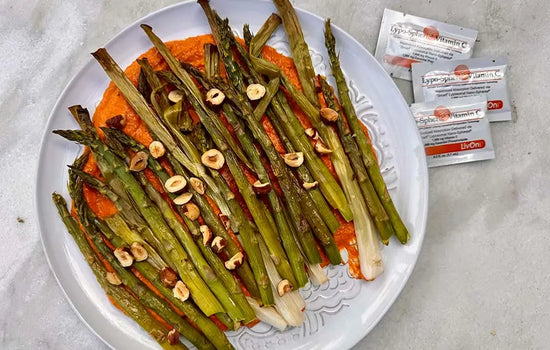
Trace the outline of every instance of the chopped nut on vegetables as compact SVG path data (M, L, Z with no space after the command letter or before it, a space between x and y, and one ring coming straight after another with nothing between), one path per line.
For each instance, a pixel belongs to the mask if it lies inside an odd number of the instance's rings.
M130 164L130 170L135 172L139 172L143 170L147 167L148 156L146 152L140 151L135 154L131 159Z
M197 219L200 215L200 210L197 205L191 202L185 205L185 214L189 219L193 221Z
M246 91L247 95L250 100L258 100L262 98L265 94L266 92L266 88L261 84L252 84L247 87Z
M334 109L326 107L325 108L321 108L320 113L322 118L326 120L327 121L332 122L337 120L339 116L337 112Z
M107 127L121 130L125 127L126 123L126 117L123 113L118 115L114 116L106 120L106 123Z
M175 285L173 289L173 293L174 297L182 301L186 301L189 297L190 293L189 290L185 284L180 280L178 280Z
M173 90L168 94L168 98L171 102L176 103L182 100L184 95L182 91L177 90Z
M180 195L173 199L174 204L179 205L183 205L187 203L191 200L193 196L191 193L187 192Z
M152 142L151 142L148 148L153 158L159 158L163 156L165 154L166 150L164 146L164 144L159 141L154 141Z
M316 181L312 182L304 182L302 186L303 186L303 188L307 190L312 189L318 186L318 182Z
M219 150L215 149L211 149L205 152L204 152L202 156L201 157L201 162L206 166L213 169L218 170L222 168L225 162L225 159L223 155Z
M171 346L172 345L176 345L180 343L180 335L178 331L174 328L175 329L170 330L167 335L167 338Z
M211 246L214 252L219 253L224 249L227 243L227 242L223 237L217 236L212 240Z
M213 236L211 229L206 225L201 225L199 228L202 235L203 246L204 245L206 246L209 245L211 240Z
M119 247L115 249L114 254L114 255L122 266L124 267L128 267L132 265L134 260L134 257L129 253L127 248L125 247Z
M213 88L207 92L206 97L206 101L210 103L211 105L216 106L221 105L223 102L225 98L225 94L221 91L219 89Z
M298 167L302 165L304 161L304 157L302 152L295 152L291 153L288 153L283 156L285 163L291 167Z
M205 192L205 186L202 180L199 179L195 177L191 177L189 180L190 183L192 187L198 194L203 195Z
M332 153L332 150L326 146L323 142L319 141L317 141L314 146L315 151L320 154L328 154Z
M180 191L185 188L185 187L187 183L186 179L182 176L180 175L176 175L171 177L165 182L165 188L168 192L173 193L179 192Z
M277 291L279 295L279 296L283 296L286 293L292 290L292 286L288 280L284 279L278 283L277 287Z
M166 287L169 288L174 288L178 279L178 277L176 273L172 268L168 267L164 267L159 271L159 275L161 283Z
M315 129L313 128L308 128L304 130L306 131L305 132L308 137L313 138L316 134L317 133Z
M117 286L122 284L122 282L120 278L117 273L113 272L107 272L105 276L108 282L113 285Z
M253 187L255 193L260 194L265 194L271 191L272 188L270 183L269 182L263 183L258 180L254 182Z
M244 258L244 254L243 256L242 252L238 252L229 260L225 262L225 267L229 270L233 270L237 268L242 265L243 260Z
M146 260L148 257L148 253L141 243L137 242L133 242L131 245L130 250L135 260L135 261L140 262Z

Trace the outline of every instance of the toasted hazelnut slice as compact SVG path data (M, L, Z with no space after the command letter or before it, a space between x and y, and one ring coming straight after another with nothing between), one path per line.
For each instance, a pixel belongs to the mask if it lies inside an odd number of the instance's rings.
M130 250L135 260L135 261L139 262L144 261L148 258L148 253L141 243L137 242L133 242L131 245Z
M327 121L332 122L337 120L339 116L337 112L333 109L326 107L320 109L320 111L321 117Z
M180 335L178 331L174 328L175 329L170 330L167 335L167 338L171 346L172 345L176 345L180 343Z
M270 183L269 182L263 183L258 180L254 182L253 187L255 193L260 194L265 194L271 191L272 188Z
M212 250L216 253L220 253L225 247L227 243L227 242L223 237L217 236L212 240L211 246Z
M183 205L187 203L191 200L193 196L191 193L187 192L180 195L173 199L174 204L179 205Z
M249 84L246 90L247 95L250 100L258 100L262 98L265 94L266 93L266 89L263 85L259 84Z
M148 147L150 152L154 159L155 158L159 158L163 156L165 154L166 150L164 144L159 141L154 141L150 143L149 147Z
M168 94L168 98L171 102L176 103L182 100L184 95L182 91L178 90L173 90Z
M197 219L200 215L200 210L197 205L191 202L190 202L185 205L185 214L189 219L193 221Z
M219 214L219 218L224 226L225 229L228 230L231 228L231 224L230 220L228 216L224 214Z
M106 123L107 127L122 130L126 124L126 117L124 114L120 114L112 117L106 120Z
M143 170L147 167L148 156L146 152L140 151L135 154L131 159L130 164L130 170L135 172L139 172Z
M206 189L204 184L203 181L195 177L191 177L189 180L190 183L192 187L198 194L202 195L204 194Z
M202 154L201 158L201 162L206 166L213 169L218 170L222 168L225 162L225 159L223 155L219 150L215 149L210 149Z
M212 240L213 235L211 229L206 225L201 225L199 228L202 235L203 246L204 245L206 246L209 245L211 240Z
M283 156L285 162L288 166L293 167L298 167L302 165L304 161L304 159L303 152L294 152L292 153L288 153Z
M178 280L175 285L173 289L173 293L174 297L182 301L186 301L189 297L190 292L186 285L180 280Z
M237 268L242 265L244 257L245 256L241 253L243 252L239 252L237 253L227 261L224 263L227 270L233 270Z
M280 281L277 286L277 291L279 295L279 296L283 296L286 293L292 290L292 286L288 280L284 279Z
M313 181L315 182L304 182L302 186L303 186L303 188L307 190L315 188L318 186L318 181Z
M164 267L159 271L159 275L161 283L166 287L169 288L174 288L178 279L178 277L176 273L172 268L168 267Z
M123 247L119 247L115 249L114 254L117 259L123 267L128 267L132 265L134 260L134 257L129 253L127 248Z
M107 272L105 276L108 282L113 285L117 286L122 284L122 282L118 274L114 272Z
M225 98L225 94L221 91L219 89L213 88L207 92L206 97L206 101L215 106L221 105L223 102Z
M332 150L329 148L325 146L323 142L317 141L314 146L315 151L320 154L328 154L332 153Z
M186 186L187 182L186 180L183 176L179 175L176 175L171 177L167 180L166 181L164 185L166 190L171 193L175 193L181 191Z
M313 138L316 134L317 133L315 129L313 128L308 128L304 130L306 131L305 132L308 137Z

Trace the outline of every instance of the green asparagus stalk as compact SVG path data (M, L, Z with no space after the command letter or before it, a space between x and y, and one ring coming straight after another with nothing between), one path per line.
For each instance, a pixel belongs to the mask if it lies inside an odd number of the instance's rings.
M134 262L133 267L155 286L155 288L168 300L185 314L208 338L217 349L233 349L226 336L208 317L204 316L191 300L182 301L174 296L172 290L164 286L160 279L159 270L154 268L148 260L143 262ZM128 244L120 238L123 235L118 230L126 230L125 223L122 221L109 226L104 222L98 218L92 215L92 221L99 231L116 247L123 247Z
M361 124L358 119L349 95L349 91L342 71L335 47L335 39L331 31L330 19L325 22L325 42L330 58L332 71L336 80L340 100L349 124L360 151L369 176L384 208L391 221L397 237L402 244L406 244L409 238L409 234L394 205L388 191L381 173L370 143L362 128Z
M201 211L201 214L206 223L212 230L215 235L223 237L227 242L226 251L232 256L237 253L239 249L218 218L207 200L198 193L191 187L189 189ZM251 294L256 297L261 298L260 292L250 269L249 263L245 261L237 270L239 276ZM104 129L105 134L109 137L117 138L122 143L131 149L135 152L150 152L143 146L130 137L115 129ZM163 183L170 177L157 160L150 156L148 159L148 165ZM189 176L179 164L172 157L168 155L168 159L171 163L175 172L183 176L189 181ZM234 203L239 210L235 210L235 205L232 205L232 212L236 212L233 216L239 215L244 218L244 214L238 203ZM182 214L185 221L186 216ZM229 190L222 188L223 191Z
M315 74L307 43L305 42L302 30L294 9L289 0L274 0L274 2L282 19L283 24L288 37L292 56L295 62L300 81L305 95L309 101L311 103L315 106L319 105L316 91Z
M218 21L216 16L210 7L207 1L199 1L208 19L223 62L230 81L237 92L231 89L225 89L218 84L218 88L222 89L228 98L238 105L254 137L261 146L270 162L274 174L277 178L286 197L287 201L297 200L308 219L316 232L321 239L321 243L325 249L332 263L337 264L341 263L340 255L333 238L321 217L311 199L300 186L288 169L272 143L263 126L256 120L250 103L239 90L243 83L241 74L234 74L235 70L240 72L230 50L231 44L235 40L226 21ZM238 50L240 45L235 45Z
M91 148L93 153L103 158L107 164L111 166L113 174L120 179L125 189L130 195L144 218L157 238L161 241L164 246L164 250L169 254L170 260L175 262L178 273L190 290L193 299L205 314L210 315L224 311L222 306L209 289L189 260L187 254L164 220L160 211L150 200L137 181L130 172L126 164L107 148L99 139L85 140L79 139L79 134L75 132L56 130L54 132L70 140L80 142L86 142Z
M347 154L355 173L355 175L367 204L369 211L383 243L387 245L391 236L393 235L394 231L390 221L378 197L361 159L360 152L347 124L342 115L338 112L339 116L336 122L339 135L342 141L345 153ZM319 76L322 89L328 107L336 111L340 111L334 100L334 95L329 85L323 77Z
M192 262L203 279L234 321L243 321L245 317L245 311L241 309L234 301L225 287L218 277L222 272L227 272L224 267L223 271L214 271L202 255L199 248L191 236L184 228L177 218L170 206L148 180L143 173L138 173L136 176L151 200L152 200L161 211L164 218L189 255Z
M77 244L85 259L91 268L98 281L107 294L125 313L137 323L159 343L163 349L188 349L185 345L181 344L171 345L168 340L166 328L150 315L145 307L121 286L115 286L109 283L106 278L107 273L85 238L81 232L77 222L71 217L66 205L66 201L59 194L53 193L52 198L56 206L60 216L68 231Z
M266 241L271 250L272 255L276 257L276 265L280 274L293 283L293 285L297 285L291 268L285 253L282 247L277 234L272 228L271 224L268 218L269 214L265 209L262 202L258 199L242 170L234 153L228 148L223 139L219 134L216 129L211 127L209 123L210 117L199 104L195 102L200 96L188 99L195 110L201 121L208 131L221 152L224 154L227 164L231 173L235 179L237 185L255 221L260 232ZM163 78L167 80L177 88L190 94L174 75L168 72L168 74L162 74ZM166 51L162 50L167 55L172 55L166 47ZM158 45L164 45L159 38Z
M272 13L266 21L250 41L249 52L251 56L258 56L260 53L263 47L268 40L281 23L281 19L276 13Z

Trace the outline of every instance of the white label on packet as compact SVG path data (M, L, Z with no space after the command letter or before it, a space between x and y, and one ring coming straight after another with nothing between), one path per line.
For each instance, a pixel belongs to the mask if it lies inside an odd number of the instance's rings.
M475 58L466 60L444 61L439 61L432 64L424 63L416 63L412 65L413 77L413 87L415 102L438 100L442 98L449 98L453 99L486 94L489 122L511 120L511 108L507 88L506 78L507 58Z
M425 147L428 167L434 167L495 158L490 129L490 125L486 115L487 109L487 102L485 98L480 96L457 99L445 99L429 102L411 104L410 108L416 122Z
M450 60L467 58L471 57L477 34L476 30L470 29L398 12L385 8L381 25L375 56L387 72L394 77L411 81L411 64L417 62L434 62L438 60Z

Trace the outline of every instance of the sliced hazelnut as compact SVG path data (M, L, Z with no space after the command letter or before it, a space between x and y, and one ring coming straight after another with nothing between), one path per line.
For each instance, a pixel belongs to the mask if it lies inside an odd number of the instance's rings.
M337 112L333 109L326 107L322 108L321 107L320 113L322 118L330 122L336 121L338 118L339 117L338 112Z
M130 170L135 172L139 172L143 170L147 167L148 156L146 152L140 151L135 154L131 159L130 164Z
M176 345L180 343L180 335L178 331L174 328L175 329L170 330L167 335L167 338L171 346L172 345Z
M219 214L219 218L224 226L225 229L228 230L231 228L231 224L230 220L228 216L224 214Z
M159 141L154 141L150 143L149 147L148 147L150 152L154 159L155 158L159 158L163 156L165 154L166 150L164 144Z
M320 154L328 154L332 153L332 150L325 145L324 144L323 142L319 141L317 141L314 146L315 151Z
M315 188L318 186L318 181L313 181L315 182L304 182L302 186L303 186L303 188L307 190Z
M193 196L192 193L187 192L180 195L173 199L174 204L179 205L183 205L189 202Z
M308 128L304 130L306 131L305 132L308 137L313 138L315 136L316 132L317 131L313 128Z
M186 285L180 280L178 280L175 285L173 289L173 293L174 297L182 301L186 301L189 297L190 292Z
M166 181L164 185L166 190L171 193L175 193L180 191L181 190L186 186L187 182L185 178L180 175L176 175L171 177L167 180Z
M284 279L285 280L280 281L277 286L277 291L279 295L279 296L283 296L286 293L292 290L292 286L288 280Z
M213 235L211 229L206 225L201 225L199 228L202 235L203 246L204 245L206 246L209 245Z
M182 100L184 95L182 91L178 90L173 90L168 94L168 98L171 102L176 103Z
M163 285L168 288L174 288L178 279L178 277L176 273L172 268L168 267L165 267L160 270L159 274L160 280Z
M134 257L129 253L127 248L125 247L119 247L115 249L114 254L114 255L122 266L124 267L128 267L132 265L134 260Z
M213 169L218 170L222 168L225 162L224 156L223 155L219 150L215 149L211 149L205 152L204 152L202 156L201 157L201 162L206 166Z
M266 93L266 89L263 85L259 84L251 84L247 87L246 91L247 95L250 100L258 100L262 98L265 94Z
M298 167L302 165L304 161L304 159L303 152L295 152L291 153L288 153L283 156L285 163L291 167Z
M270 183L269 182L263 183L258 180L254 182L253 187L255 193L260 194L265 194L271 191L272 188Z
M211 246L212 250L216 253L220 253L225 247L227 243L227 242L223 237L217 236L212 240Z
M117 286L122 284L122 282L120 278L117 273L113 272L107 272L105 276L108 282L113 285Z
M225 98L225 94L221 91L219 89L213 88L207 92L206 97L206 101L215 106L221 105L223 102Z
M141 243L137 242L133 242L131 245L130 250L135 260L135 261L139 262L144 261L148 258L148 253Z
M198 194L203 195L205 192L205 186L202 180L199 179L195 177L191 177L189 180L190 183L192 187Z
M189 219L193 221L197 219L200 215L200 210L197 205L191 202L185 205L185 214Z
M244 258L244 256L242 252L239 252L237 253L227 261L224 263L227 270L233 270L241 266Z
M126 117L123 113L118 115L114 116L106 120L106 123L107 127L121 130L122 129L123 129L126 124Z

